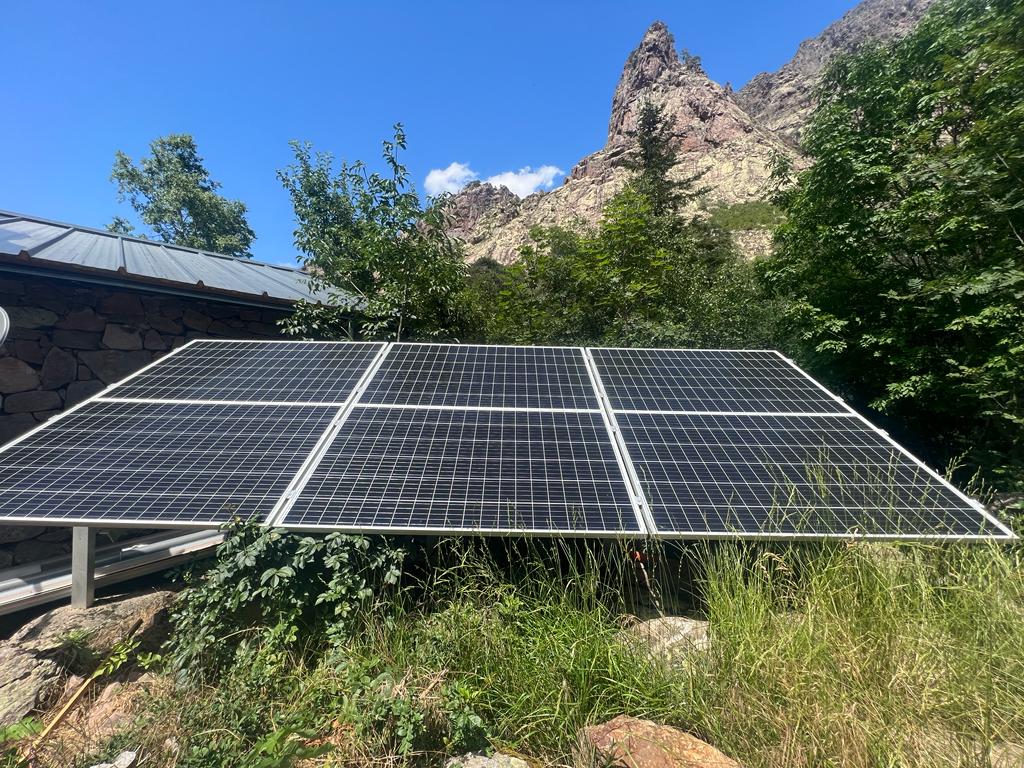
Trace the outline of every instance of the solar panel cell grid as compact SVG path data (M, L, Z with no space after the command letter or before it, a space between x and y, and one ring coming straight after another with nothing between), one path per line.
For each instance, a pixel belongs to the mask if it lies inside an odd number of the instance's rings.
M613 533L639 531L630 497L600 413L487 411L358 407L351 413L284 520L285 525L353 528L374 527L431 530L529 531Z
M700 534L705 533L839 535L856 533L871 535L969 535L1000 534L997 528L958 496L859 419L840 416L708 416L677 414L620 414L618 420L659 531L665 534Z
M754 350L593 349L592 354L612 407L617 411L641 410L683 412L850 413L849 409L774 352Z
M583 351L578 348L466 346L458 345L396 344L389 352L361 398L361 403L436 406L574 409L599 409L599 404L587 372Z
M262 517L270 512L339 409L332 407L264 405L200 405L106 402L92 402L7 449L0 464L0 520L30 518L46 522L80 520L98 524L151 521L169 525L222 523L234 518Z
M106 396L116 398L280 402L340 403L348 398L360 377L383 346L379 343L275 342L204 342L193 343L110 391Z

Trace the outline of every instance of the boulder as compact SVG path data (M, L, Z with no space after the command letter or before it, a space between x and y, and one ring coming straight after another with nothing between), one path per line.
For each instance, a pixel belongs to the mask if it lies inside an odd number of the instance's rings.
M74 356L58 347L51 347L44 360L40 376L41 384L44 389L56 389L74 381L77 375L77 361Z
M59 320L57 314L47 309L36 307L15 306L7 309L11 322L11 326L31 329L51 327Z
M43 364L45 353L38 340L16 339L13 342L13 355L17 358L25 362L39 365Z
M142 304L138 296L133 294L119 292L111 294L100 301L99 306L99 312L116 320L140 320L144 315Z
M603 724L584 728L580 736L580 765L607 768L741 768L740 764L705 742L681 730L665 725L623 715Z
M64 319L57 323L57 328L89 332L102 332L106 325L106 320L98 315L90 308L80 309L67 314Z
M53 336L53 344L64 348L90 350L98 349L101 337L101 333L66 329L59 329L54 331Z
M146 350L159 351L167 350L168 346L163 337L158 331L151 329L146 331L143 341L143 345Z
M34 368L21 360L11 357L0 358L0 393L9 394L32 390L39 386L39 376Z
M60 409L63 403L57 392L45 390L34 390L10 395L4 398L3 407L5 412L14 414L19 413L27 413Z
M60 695L64 687L63 680L69 672L84 672L92 670L74 669L84 654L74 652L74 645L84 642L91 658L103 660L138 620L143 621L136 635L143 650L156 651L167 634L167 610L175 595L171 591L156 591L96 605L86 610L63 606L40 616L23 626L7 640L0 642L0 727L15 723L35 710L47 706Z
M102 345L110 349L128 351L143 349L143 341L138 331L132 328L114 324L108 324L105 329L102 339Z
M176 320L161 316L151 316L147 321L151 328L162 333L174 335L184 333L184 326Z
M212 321L211 318L192 309L189 308L184 311L182 319L185 326L190 329L201 332L205 332L209 327Z
M445 763L445 768L529 768L528 763L521 758L501 753L497 753L491 756L470 753L465 755L451 758Z
M648 655L651 659L671 664L683 663L695 654L705 651L710 647L709 630L709 622L698 619L680 616L668 616L641 622L621 631L619 635L620 641Z

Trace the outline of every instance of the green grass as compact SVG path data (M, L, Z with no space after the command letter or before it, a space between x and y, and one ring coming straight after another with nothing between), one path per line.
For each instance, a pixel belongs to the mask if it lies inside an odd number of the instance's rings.
M578 728L625 713L675 725L706 739L747 766L989 766L1002 744L1024 744L1024 573L1018 549L985 545L926 545L812 544L772 547L732 544L687 547L677 559L671 551L650 553L648 571L655 595L622 548L563 542L486 546L479 542L448 541L413 557L403 595L367 607L346 637L312 647L282 639L281 632L257 632L213 682L183 686L145 705L136 723L110 747L141 745L151 766L292 765L300 751L329 747L331 752L301 765L439 765L451 754L488 745L527 756L541 765L571 765ZM689 587L697 593L696 609L711 621L711 646L691 663L671 667L653 662L619 638L630 613L670 604ZM180 745L174 754L163 745L170 736Z

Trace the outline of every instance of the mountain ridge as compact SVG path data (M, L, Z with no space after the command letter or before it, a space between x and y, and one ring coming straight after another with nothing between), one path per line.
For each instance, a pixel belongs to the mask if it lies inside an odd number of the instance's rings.
M677 51L673 35L662 21L654 21L628 56L613 94L605 146L577 161L560 187L520 198L506 188L483 182L472 182L452 197L450 234L463 241L468 261L490 258L505 264L515 261L534 227L596 224L606 203L619 191L629 175L628 161L634 149L632 135L640 105L648 101L664 108L679 161L672 175L681 178L702 173L702 184L709 189L706 202L711 207L765 199L775 159L782 156L798 169L806 164L797 147L799 133L812 109L811 98L824 68L835 54L854 50L867 42L889 40L912 29L933 0L864 0L818 36L801 42L793 59L774 73L760 73L738 92L714 82L702 68L699 57ZM766 231L734 232L737 248L750 257L767 252L770 239Z

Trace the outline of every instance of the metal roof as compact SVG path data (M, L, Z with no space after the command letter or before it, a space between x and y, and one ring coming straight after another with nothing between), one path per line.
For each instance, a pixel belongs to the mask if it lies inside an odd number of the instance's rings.
M248 303L291 303L301 299L316 302L324 301L325 296L310 289L307 275L299 269L197 250L34 217L0 210L0 269L28 267L114 281L147 284L163 291L220 295L226 300L244 300Z

